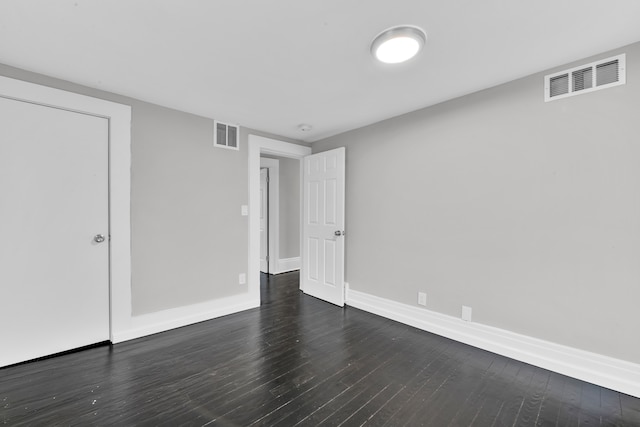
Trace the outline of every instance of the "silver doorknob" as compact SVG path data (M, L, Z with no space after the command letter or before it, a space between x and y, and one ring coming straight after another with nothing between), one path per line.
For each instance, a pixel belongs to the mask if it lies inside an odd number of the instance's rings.
M337 236L342 236L346 233L343 231L338 230L334 232L334 235Z
M94 236L94 241L97 243L101 243L105 241L105 236L101 234L96 234L98 235Z

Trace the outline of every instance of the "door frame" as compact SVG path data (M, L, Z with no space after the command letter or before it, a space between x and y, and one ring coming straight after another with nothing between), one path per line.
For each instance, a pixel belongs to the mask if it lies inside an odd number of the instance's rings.
M264 154L301 160L305 156L312 154L311 148L309 147L251 134L248 135L248 167L249 199L248 235L249 239L248 262L248 292L250 298L256 306L260 304L260 273L259 269L260 247L259 213L260 201L260 155ZM300 160L300 179L302 183L302 170L303 162ZM302 256L302 236L300 235L301 243L300 247ZM301 184L300 193L302 197L303 188ZM302 208L300 214L302 221Z
M277 274L279 271L277 264L277 260L279 260L279 161L275 159L266 158L260 157L260 168L268 168L268 215L267 219L268 237L268 269L270 274Z
M110 333L110 338L113 343L117 342L117 335L126 332L130 327L132 314L131 297L131 252L130 207L131 131L131 110L130 106L11 78L0 76L0 97L27 102L108 119L109 145L108 158L109 206L109 237Z

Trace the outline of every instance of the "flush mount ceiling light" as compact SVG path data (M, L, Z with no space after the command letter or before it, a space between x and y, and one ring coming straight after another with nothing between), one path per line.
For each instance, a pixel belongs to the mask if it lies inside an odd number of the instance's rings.
M394 64L404 62L414 57L422 48L426 41L426 33L418 27L405 25L390 28L377 35L371 44L371 54L378 60L385 63Z

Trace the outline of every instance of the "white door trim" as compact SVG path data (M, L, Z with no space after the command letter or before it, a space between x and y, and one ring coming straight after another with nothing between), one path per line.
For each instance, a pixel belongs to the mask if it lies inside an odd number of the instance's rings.
M260 280L259 269L260 247L259 211L260 203L260 153L284 157L298 159L311 154L311 148L278 140L250 134L248 138L249 210L249 228L248 233L249 237L248 266L248 291L251 299L259 305L260 299ZM299 176L302 180L302 171Z
M107 118L109 123L109 184L110 272L110 340L115 343L114 336L129 329L131 324L131 252L130 211L131 119L131 107L113 102L0 76L0 96L7 98L40 104L86 114Z
M277 263L279 259L279 161L275 159L264 158L260 157L260 168L269 168L268 195L268 237L269 241L268 248L269 256L268 267L270 275L279 273L279 269Z

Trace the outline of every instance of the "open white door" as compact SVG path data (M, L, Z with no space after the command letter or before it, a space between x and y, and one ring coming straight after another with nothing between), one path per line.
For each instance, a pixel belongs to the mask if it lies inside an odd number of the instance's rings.
M303 291L308 294L339 306L344 306L344 234L345 202L345 147L336 149L304 157L303 188L302 264L300 277Z

